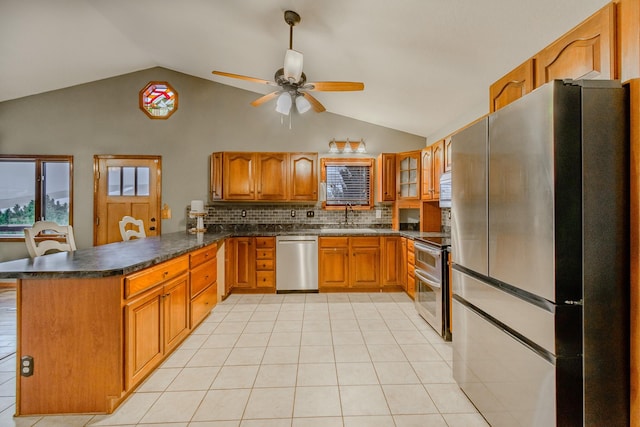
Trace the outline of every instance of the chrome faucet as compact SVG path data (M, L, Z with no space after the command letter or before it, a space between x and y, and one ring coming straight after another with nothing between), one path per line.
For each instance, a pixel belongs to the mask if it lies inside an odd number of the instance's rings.
M353 208L351 204L350 203L346 203L345 206L345 224L348 224L348 215L349 211L353 212Z

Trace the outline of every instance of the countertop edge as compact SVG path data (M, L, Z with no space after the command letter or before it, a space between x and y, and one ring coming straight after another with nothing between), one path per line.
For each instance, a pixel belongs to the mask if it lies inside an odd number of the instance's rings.
M388 229L374 229L363 232L349 233L350 229L326 231L319 229L304 229L293 231L242 231L195 234L183 232L170 233L148 238L87 248L71 252L58 253L35 258L26 258L0 263L0 279L30 279L103 278L117 276L125 276L142 270L232 237L252 237L261 236L272 237L286 235L316 235L320 237L335 237L339 236L360 237L382 237L395 236L415 239L426 234L424 232L408 231L399 231Z

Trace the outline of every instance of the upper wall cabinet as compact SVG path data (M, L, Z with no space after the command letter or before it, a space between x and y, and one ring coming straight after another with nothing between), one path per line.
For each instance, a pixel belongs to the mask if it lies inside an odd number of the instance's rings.
M313 201L317 200L318 184L318 178L317 161L318 157L317 153L289 153L289 200Z
M210 182L210 200L239 201L317 201L317 188L318 184L317 169L317 153L274 153L266 152L262 153L246 152L219 152L211 154Z
M379 202L387 202L396 200L396 155L392 153L381 153L377 158L377 169L376 173L377 177L377 191L376 200Z
M256 177L255 181L256 185L256 200L264 200L283 201L288 199L288 163L289 157L288 153L256 153Z
M452 167L452 161L451 163L452 153L452 146L451 144L452 140L451 136L449 136L444 139L444 156L445 154L444 163L444 168L445 172L447 171L451 171Z
M614 3L610 3L537 54L534 59L536 71L535 79L536 87L544 84L554 79L614 79L618 78L616 63L616 11Z
M421 166L422 170L421 191L421 200L425 201L434 200L439 200L440 175L444 172L445 164L445 140L443 139L422 150L422 157Z
M494 112L532 91L534 87L534 60L530 59L525 62L501 78L490 86L490 112Z
M397 199L410 200L420 200L420 193L421 151L414 151L396 154L397 193L396 195Z

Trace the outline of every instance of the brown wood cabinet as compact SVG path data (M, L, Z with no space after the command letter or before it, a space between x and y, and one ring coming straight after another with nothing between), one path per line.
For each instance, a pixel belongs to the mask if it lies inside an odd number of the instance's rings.
M535 88L534 73L534 60L531 58L499 79L490 86L490 112L494 112L503 107L520 98L531 91Z
M324 290L333 288L344 289L348 289L350 280L349 269L349 237L319 237L319 289Z
M377 158L377 177L376 200L379 202L396 201L396 187L397 183L396 170L396 155L392 153L381 153Z
M235 286L236 276L237 278L236 267L237 264L236 259L236 238L228 238L225 242L225 284L224 299L230 294L232 290Z
M215 285L205 283L215 283L216 270L208 270L208 279L195 279L195 287L191 287L190 277L202 276L202 267L208 265L217 248L214 244L131 274L95 278L87 277L64 277L45 279L20 279L18 285L19 299L18 341L17 354L33 356L35 372L30 376L17 375L16 415L76 413L111 413L191 332L191 308L201 306L196 300L215 293ZM196 318L202 319L211 311L211 305L203 304ZM192 260L195 269L189 268Z
M380 237L319 237L319 291L340 291L356 289L374 291L380 290Z
M410 239L407 239L407 288L406 292L411 298L415 299L415 260L414 241Z
M190 253L190 327L193 329L206 317L217 302L217 245L211 245Z
M316 201L318 198L318 157L317 153L289 153L289 199L297 201Z
M451 171L452 167L452 140L451 136L449 136L444 139L444 168L445 172L447 171Z
M349 262L350 280L350 286L354 288L374 288L379 287L381 283L380 278L380 237L349 237L351 257Z
M256 237L255 242L256 254L255 258L256 280L256 288L264 288L275 291L275 255L275 237Z
M401 260L401 237L393 236L384 236L380 238L381 246L381 284L383 289L394 290L399 287L402 287L401 271L402 271L400 264Z
M421 162L421 151L413 151L396 154L397 191L396 198L398 200L420 200L421 191L420 186Z
M188 335L190 328L188 256L186 255L173 260L128 276L124 280L126 288L145 288L143 293L130 292L134 297L126 300L124 309L125 329L124 335L125 349L125 389L131 389L150 373L159 363L169 353Z
M408 239L405 237L401 237L400 240L399 263L399 274L400 284L405 292L407 291L407 277L408 273L407 264L407 243Z
M261 152L219 152L211 154L210 179L210 200L240 201L313 201L317 200L318 177L317 172L317 153L283 153Z
M288 162L288 153L255 153L256 161L256 186L257 188L256 199L266 201L282 201L287 200Z
M535 63L536 73L535 80L536 88L554 79L570 78L575 79L614 79L618 78L616 58L616 7L615 3L610 3L544 49L535 56Z
M223 155L223 200L230 200L238 201L249 200L256 200L255 179L255 153L243 152L225 152Z
M421 183L421 200L426 201L432 201L439 200L440 175L444 172L445 158L445 140L441 140L422 150L421 172L422 176Z
M233 260L231 268L226 273L226 279L231 286L230 292L248 293L275 292L275 237L237 237L226 240L231 244L226 248L234 253L228 259Z
M216 152L211 154L210 161L210 187L210 200L222 200L223 190L223 157L221 152Z

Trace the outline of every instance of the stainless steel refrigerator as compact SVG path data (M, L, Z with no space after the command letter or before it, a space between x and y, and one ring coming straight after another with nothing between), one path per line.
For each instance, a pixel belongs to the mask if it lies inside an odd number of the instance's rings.
M453 362L454 379L492 426L625 426L629 424L629 170L626 90L614 81L557 81L548 83L453 136L452 150Z

